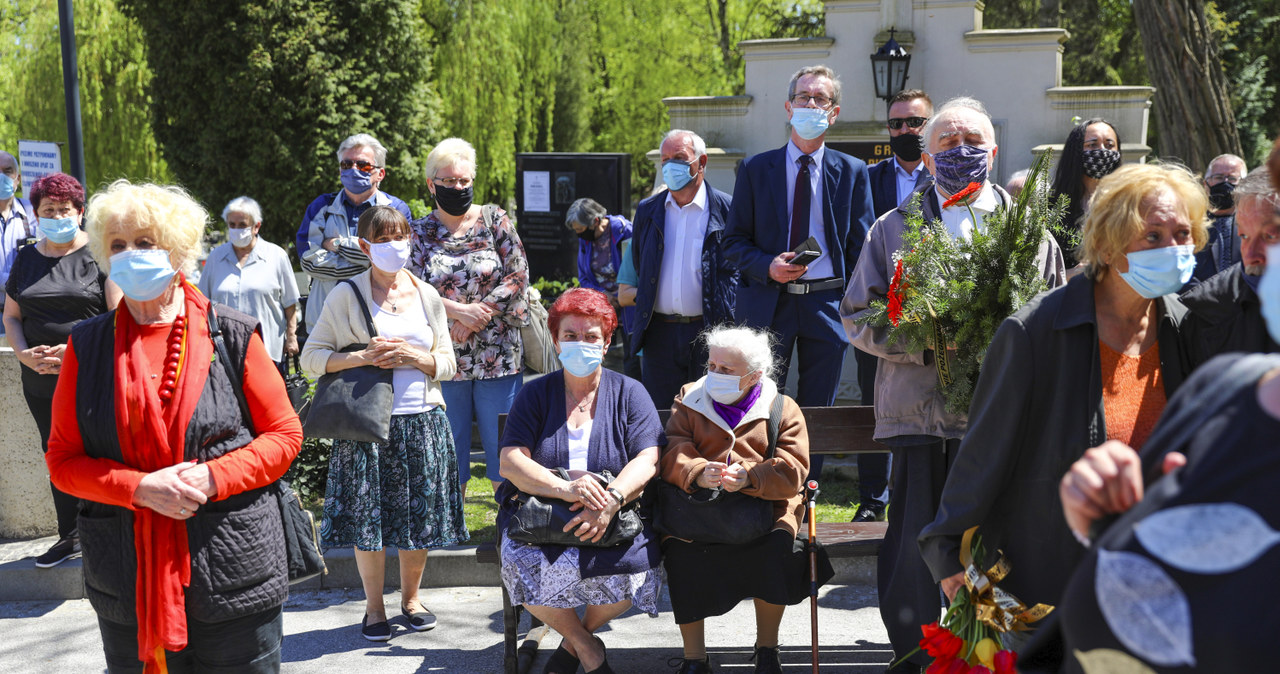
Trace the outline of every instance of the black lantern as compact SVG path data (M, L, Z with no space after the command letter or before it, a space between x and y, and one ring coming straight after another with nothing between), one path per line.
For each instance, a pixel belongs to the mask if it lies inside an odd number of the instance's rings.
M889 29L890 38L875 54L870 56L873 70L873 79L877 97L888 100L904 89L911 57L892 37L896 29Z

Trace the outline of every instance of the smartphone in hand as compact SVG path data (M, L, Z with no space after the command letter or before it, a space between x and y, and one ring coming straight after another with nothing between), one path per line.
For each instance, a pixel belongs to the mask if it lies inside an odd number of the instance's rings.
M800 266L807 266L811 264L822 256L816 237L810 236L792 251L795 255L788 263Z

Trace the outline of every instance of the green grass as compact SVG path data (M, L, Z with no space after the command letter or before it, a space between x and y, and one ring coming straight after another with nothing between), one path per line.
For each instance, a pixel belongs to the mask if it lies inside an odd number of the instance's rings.
M468 484L464 507L464 517L471 536L469 543L473 545L494 541L496 536L495 520L497 509L491 484L485 476L485 463L473 462L471 466L472 477ZM849 522L857 510L858 482L844 466L832 466L825 468L817 506L818 522Z

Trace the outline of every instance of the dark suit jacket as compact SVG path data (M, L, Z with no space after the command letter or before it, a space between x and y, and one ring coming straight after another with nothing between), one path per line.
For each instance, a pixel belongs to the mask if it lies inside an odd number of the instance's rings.
M738 172L724 243L726 256L742 272L742 286L739 290L735 315L738 322L754 327L767 327L771 325L781 287L768 276L770 262L777 255L790 249L788 242L789 223L786 188L786 146L752 156L743 162ZM834 276L847 280L856 263L874 216L867 168L863 161L826 147L824 153L822 202L826 237L825 246L832 263ZM833 328L843 334L837 317ZM802 334L809 332L807 326L801 326Z
M898 195L897 191L896 168L892 156L868 167L868 171L873 202L874 211L873 215L875 219L896 207L910 194ZM929 181L928 171L922 167L914 183L916 188Z
M1230 352L1247 352L1270 353L1280 351L1280 347L1270 338L1261 311L1261 303L1256 293L1244 281L1242 263L1238 263L1184 293L1180 298L1189 311L1182 333L1191 368L1196 368L1218 355Z
M631 253L638 280L635 310L627 327L631 336L630 352L633 356L644 346L645 332L651 321L662 261L665 233L665 204L670 190L665 190L644 200L638 205L633 225ZM735 296L739 277L737 270L726 260L722 247L722 240L731 200L729 195L714 188L707 182L708 223L702 249L701 264L704 326L709 327L733 321Z

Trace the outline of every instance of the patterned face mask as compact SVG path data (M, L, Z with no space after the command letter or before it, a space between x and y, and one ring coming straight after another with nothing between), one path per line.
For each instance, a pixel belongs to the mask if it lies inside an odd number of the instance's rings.
M1083 171L1089 178L1100 179L1112 173L1119 165L1121 161L1121 153L1117 150L1099 148L1083 151Z

